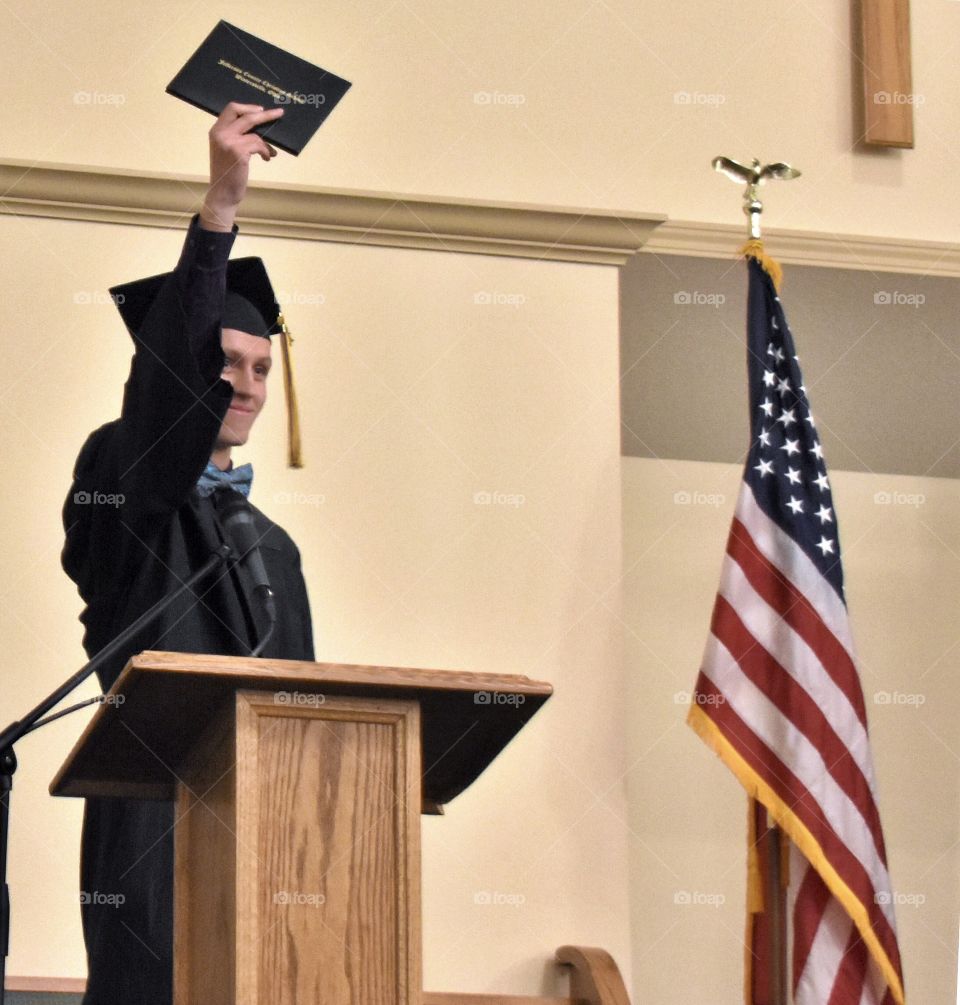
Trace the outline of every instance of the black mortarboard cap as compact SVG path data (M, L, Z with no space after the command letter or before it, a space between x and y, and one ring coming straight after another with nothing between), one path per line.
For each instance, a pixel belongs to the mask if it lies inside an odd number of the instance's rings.
M269 337L282 331L279 306L262 260L254 257L228 261L227 274L227 288L222 327L235 329L259 336Z
M227 263L225 304L221 327L232 328L254 335L267 337L281 332L280 311L264 265L260 258L248 257L231 260ZM129 331L134 334L140 330L149 310L170 273L166 273L110 288L110 293Z
M229 260L226 273L226 292L221 327L239 330L252 335L269 338L274 334L282 334L281 342L288 427L289 467L302 467L298 409L292 373L290 350L293 340L287 328L262 260L256 256ZM163 285L172 273L166 273L113 287L109 291L130 334L137 334Z

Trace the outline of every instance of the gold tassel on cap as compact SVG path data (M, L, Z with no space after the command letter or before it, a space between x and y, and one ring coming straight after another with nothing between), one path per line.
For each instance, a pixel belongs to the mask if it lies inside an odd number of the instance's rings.
M752 237L739 251L739 256L747 258L751 258L757 261L760 265L770 276L776 290L779 294L783 279L783 270L780 264L774 259L766 254L762 240Z
M298 405L292 369L292 362L290 348L294 342L281 311L278 317L278 323L281 327L281 351L283 366L283 382L287 416L288 438L288 468L302 468L303 466Z

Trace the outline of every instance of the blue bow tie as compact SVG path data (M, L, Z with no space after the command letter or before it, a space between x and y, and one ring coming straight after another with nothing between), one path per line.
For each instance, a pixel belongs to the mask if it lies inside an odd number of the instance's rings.
M197 484L197 489L201 497L209 496L220 487L232 489L240 493L245 497L249 496L253 478L253 470L252 465L248 463L225 471L219 469L211 461L207 465Z

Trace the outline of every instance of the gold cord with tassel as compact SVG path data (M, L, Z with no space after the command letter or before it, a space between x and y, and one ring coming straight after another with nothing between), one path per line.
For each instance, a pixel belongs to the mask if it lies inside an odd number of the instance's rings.
M756 824L757 804L753 798L747 798L748 827L747 832L747 856L746 927L744 941L744 1001L748 1003L753 1000L754 940L753 936L755 915L763 913L765 904L765 893L759 851L757 845L758 836Z
M278 323L281 328L281 352L283 364L283 379L287 418L288 440L288 468L303 468L300 425L297 398L292 369L291 347L294 342L282 313L278 317Z
M766 254L762 240L752 237L739 251L739 256L747 258L751 258L757 261L760 265L770 276L776 290L779 294L783 279L783 269L777 261Z

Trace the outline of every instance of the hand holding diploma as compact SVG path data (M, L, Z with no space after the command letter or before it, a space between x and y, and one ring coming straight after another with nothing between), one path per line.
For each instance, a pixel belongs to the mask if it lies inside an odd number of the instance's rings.
M260 125L280 118L285 113L282 108L265 110L260 106L230 102L223 110L209 132L210 162L210 183L200 214L200 222L205 229L228 232L232 229L237 209L245 196L249 174L249 160L256 154L267 162L277 155L277 149L251 130Z

